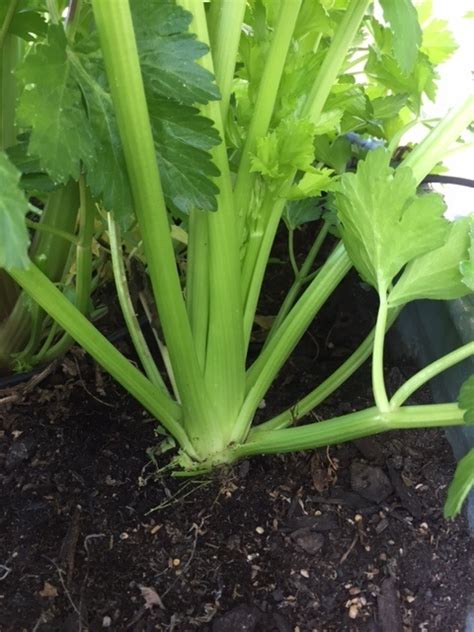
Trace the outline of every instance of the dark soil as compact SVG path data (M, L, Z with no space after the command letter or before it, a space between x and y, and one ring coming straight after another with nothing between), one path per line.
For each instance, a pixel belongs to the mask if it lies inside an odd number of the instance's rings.
M77 350L32 389L21 387L0 394L0 632L152 631L275 632L412 631L463 631L468 596L471 584L469 538L465 518L445 522L441 511L455 463L442 431L396 433L327 449L291 455L256 458L203 479L178 479L156 470L167 463L168 454L151 459L149 448L157 445L156 426L134 401ZM318 318L266 401L263 419L287 406L338 365L371 324L372 311L354 312L352 305L372 302L360 300L360 285L352 276L343 286L335 303ZM315 412L320 419L372 405L369 366ZM393 388L400 379L400 368L386 367ZM404 364L402 373L413 370Z

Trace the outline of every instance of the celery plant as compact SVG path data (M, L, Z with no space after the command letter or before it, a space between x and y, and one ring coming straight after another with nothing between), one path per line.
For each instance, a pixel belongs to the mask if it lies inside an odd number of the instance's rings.
M403 305L417 298L450 299L468 294L469 229L467 220L451 226L444 218L441 198L417 193L417 187L474 118L474 97L469 97L432 130L427 137L397 168L391 166L391 151L383 148L361 160L355 173L345 173L352 149L344 133L354 131L376 135L394 144L402 129L417 117L423 93L433 97L435 72L413 6L408 1L395 10L395 0L381 1L388 27L374 19L370 0L342 0L338 2L252 0L172 1L92 0L81 5L81 20L89 26L88 34L69 41L56 24L49 25L47 40L32 53L53 73L48 79L55 87L55 67L59 66L65 103L52 130L42 119L32 131L29 147L58 179L83 177L103 212L108 212L110 242L118 296L144 372L129 363L57 289L35 263L25 261L25 238L20 236L26 201L17 187L15 171L4 162L11 200L0 217L13 217L19 242L17 257L0 259L10 276L148 410L178 442L180 450L173 464L185 473L196 473L247 455L308 449L394 429L462 425L464 412L455 402L438 405L409 406L405 400L431 377L474 353L473 342L420 371L392 396L386 390L383 367L384 335ZM353 265L378 294L380 303L376 327L338 370L290 409L254 427L253 422L257 408L312 320ZM289 226L298 226L298 208L288 202L315 198L330 191L338 217L328 215L260 354L249 366L246 359L259 297L275 234L283 216ZM157 332L163 363L158 365L138 327L120 237L138 233L137 251L145 263L159 322ZM342 384L372 354L374 407L329 420L291 427ZM313 262L330 230L341 236L315 274ZM183 265L176 267L176 235L179 229L188 243ZM41 101L42 82L39 77L30 97ZM320 211L310 205L308 219L316 219ZM440 37L448 37L439 21Z

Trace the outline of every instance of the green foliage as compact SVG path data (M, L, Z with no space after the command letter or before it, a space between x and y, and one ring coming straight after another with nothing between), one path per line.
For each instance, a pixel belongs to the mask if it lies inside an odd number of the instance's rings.
M407 262L442 245L449 228L448 222L443 218L444 204L441 197L435 194L416 195L416 181L408 168L393 169L389 164L391 154L382 147L369 153L366 159L360 162L356 173L347 173L342 176L335 194L343 241L355 266L363 278L381 293L385 293L392 281Z
M391 306L402 305L410 301L423 298L428 299L449 300L458 298L467 295L470 291L463 282L459 263L467 254L469 242L468 230L469 226L469 219L463 219L455 222L450 228L448 237L444 245L426 254L416 258L409 263L390 294L390 302Z
M314 125L307 119L290 118L282 121L276 129L258 141L256 154L252 158L252 171L260 173L269 180L280 181L294 172L295 169L306 171L310 169L314 158L313 138L314 134Z
M93 153L93 138L91 128L83 106L82 94L66 51L66 38L62 27L53 25L49 28L47 43L39 44L31 54L27 56L18 73L24 84L23 92L20 98L18 114L22 125L32 128L29 144L29 153L37 155L43 168L47 171L54 181L65 182L70 178L79 179L81 160L87 160Z
M469 231L470 237L470 247L468 252L468 256L466 260L461 261L460 270L462 275L462 279L465 285L472 291L474 291L474 216L472 216L470 220L470 227Z
M467 497L469 493L474 486L474 449L471 449L459 462L456 469L453 480L449 486L447 498L444 509L444 514L445 518L453 518L460 513L464 501Z
M25 268L29 265L29 261L27 251L29 243L28 233L25 225L24 218L28 210L28 203L23 193L19 188L20 173L10 161L4 152L0 152L0 269Z
M405 74L409 74L413 69L416 63L418 50L421 44L422 38L422 34L418 19L417 13L415 8L410 0L379 0L383 8L384 16L393 31L393 50L395 58L401 70Z

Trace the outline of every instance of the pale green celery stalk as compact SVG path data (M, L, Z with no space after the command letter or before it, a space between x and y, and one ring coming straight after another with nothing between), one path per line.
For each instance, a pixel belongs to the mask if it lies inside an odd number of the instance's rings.
M140 327L130 294L128 284L123 258L119 227L109 212L107 215L111 254L114 277L117 294L123 315L135 349L148 378L153 385L167 392L168 392L147 344Z
M201 369L204 373L206 357L209 313L209 261L208 257L209 243L207 213L200 210L192 210L189 219L186 277L186 301L189 318L195 342L196 350Z
M210 6L208 25L212 56L216 81L221 93L220 107L223 121L227 121L227 114L230 100L242 25L244 18L246 6L246 0L213 0Z
M220 451L225 443L223 439L215 409L209 397L205 382L201 372L179 279L168 219L156 157L129 3L127 0L91 0L99 36L132 191L135 209L143 241L147 263L155 300L183 408L183 418L195 441L195 452L205 454Z
M317 123L332 88L343 66L351 44L358 32L366 11L372 0L351 0L335 33L316 80L308 97L303 112L303 116L308 116L313 122Z
M254 433L256 433L267 430L274 430L284 428L291 425L296 421L302 418L326 399L354 374L357 369L370 357L372 353L375 334L375 327L354 352L350 355L348 359L325 380L292 407L289 408L273 418L259 425L252 430L249 437L253 437ZM387 329L393 324L401 310L400 308L392 308L389 312L387 323Z
M387 296L386 291L383 289L379 291L379 307L376 322L372 366L372 385L375 402L381 412L386 412L390 410L390 406L387 395L384 378L384 365L383 361L384 355L384 343L388 310Z
M19 0L9 0L7 9L5 15L4 20L0 28L0 48L2 48L8 36L8 32L10 25L15 13L19 3Z
M90 301L92 278L92 245L94 230L95 204L85 184L84 176L82 174L79 179L79 228L75 252L76 280L74 303L78 310L83 314L87 314ZM48 335L42 347L32 358L32 364L47 363L64 354L74 341L68 333L64 332L57 342L51 346L46 343L54 341L53 336ZM67 269L66 256L62 264L63 269L60 279L64 279Z
M329 222L324 222L301 268L298 272L294 281L290 289L286 295L265 342L266 346L277 332L280 326L293 306L308 276L316 258L329 232Z
M0 326L0 365L12 367L14 360L14 355L24 359L27 364L31 362L31 354L36 352L36 346L39 342L42 329L41 325L44 315L42 311L31 307L31 300L26 296L20 296L7 319ZM30 255L46 275L55 282L59 282L63 277L65 265L72 245L60 236L47 231L43 232L38 231L34 235L30 249ZM79 204L78 185L71 180L68 184L50 194L41 218L40 222L53 226L59 231L63 231L69 235L74 232Z
M463 413L456 404L436 404L438 405L409 406L387 413L382 413L375 407L328 420L314 423L298 427L265 431L251 435L246 443L236 447L234 451L234 459L255 455L286 452L317 448L349 441L359 438L392 430L441 427L463 425Z
M245 388L245 353L243 341L242 308L240 289L240 257L230 171L225 143L223 140L212 152L214 162L220 171L220 176L215 180L220 192L217 197L218 211L207 214L208 235L209 239L208 258L209 282L209 313L205 370L206 385L217 412L217 422L220 433L225 435L227 443L232 432L232 424L238 414L243 400ZM209 45L209 37L204 6L201 0L187 0L185 4L191 10L193 17L192 27L199 41ZM222 140L225 135L219 102L214 100L201 108L202 113L213 120ZM201 59L201 64L213 74L213 58L209 53ZM191 263L199 266L199 260L195 257Z
M237 424L242 430L244 437L248 430L252 419L258 407L269 387L305 331L321 307L350 269L351 265L343 246L339 244L328 258L315 278L288 315L281 327L279 336L275 337L263 351L247 372L247 394Z
M400 387L390 400L390 409L393 410L397 409L416 391L434 377L453 366L474 355L474 342L470 342L440 358L418 372Z
M252 191L257 174L250 171L251 159L251 154L255 152L258 139L266 135L272 118L279 88L298 15L301 7L302 0L288 0L281 4L280 13L267 57L262 77L258 89L258 93L251 121L241 156L234 191L235 208L241 221L245 220ZM243 286L243 296L245 297L249 287Z
M302 116L307 116L317 123L331 89L337 79L353 40L358 31L366 10L372 0L352 0L344 15L343 19L337 29L320 70L311 89L302 112ZM278 225L276 221L277 212L282 213L284 206L276 199L274 209L269 217L271 225L262 231L265 246L262 250L262 255L255 266L250 288L243 286L243 296L247 298L244 315L244 329L247 340L253 322L259 294L272 243L270 236L273 240ZM283 186L279 193L283 198L290 187L296 174L296 169ZM347 264L350 258L345 254Z
M14 269L8 272L36 302L65 330L119 383L149 411L175 438L192 459L198 456L181 423L182 408L160 390L153 386L149 380L124 357L76 308L34 264L26 270Z
M288 248L290 264L293 270L294 276L297 277L299 276L299 270L294 251L294 229L288 227Z
M77 247L78 241L78 237L72 233L66 232L48 224L36 222L26 219L25 224L26 222L27 227L35 231L48 233L64 240Z
M285 195L290 185L289 181L281 197L276 198L272 192L267 189L258 220L258 228L254 233L251 238L244 262L242 287L247 290L244 308L244 334L245 344L247 350L250 339L259 297L270 253L286 202Z
M427 136L423 141L414 148L401 163L401 166L406 166L411 169L417 182L421 182L431 171L436 164L445 159L446 155L453 144L474 119L474 95L469 95L460 105L453 108Z

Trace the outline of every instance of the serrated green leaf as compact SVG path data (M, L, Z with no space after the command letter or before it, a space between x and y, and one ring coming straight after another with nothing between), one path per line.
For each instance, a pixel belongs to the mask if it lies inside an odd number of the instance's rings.
M402 108L406 105L408 98L406 94L397 94L376 98L371 101L371 105L373 109L373 116L375 119L384 120L397 116Z
M86 180L94 197L102 202L105 208L113 214L122 227L126 227L132 213L132 198L124 156L115 117L111 96L106 88L105 76L99 57L76 54L71 51L69 55L74 67L74 72L83 94L87 105L88 119L93 135L93 150L85 157L84 162L86 169Z
M294 200L311 197L316 197L320 196L322 192L330 191L337 185L333 176L334 172L332 169L326 168L321 168L305 173L301 180L291 188L288 199Z
M28 210L28 203L26 197L19 187L20 173L10 161L4 152L0 152L0 269L25 268L29 266L28 250L29 238L25 222L25 216Z
M457 50L458 46L451 31L447 28L449 23L445 20L439 19L433 19L427 25L423 27L423 37L421 50L425 53L431 62L436 65L440 64L450 58L453 53Z
M459 396L459 404L460 408L466 411L464 415L464 420L466 424L474 424L474 374L462 385Z
M445 518L453 518L460 513L463 503L474 486L474 449L471 449L459 462L455 471L454 477L449 487L446 501L444 509L444 514Z
M9 27L9 33L17 36L27 41L34 41L39 36L45 36L47 32L47 24L44 17L40 12L34 10L24 9L26 10L16 12L13 17Z
M382 147L369 153L364 161L359 162L357 172L343 174L335 193L335 197L344 243L355 266L363 278L381 293L385 292L403 266L414 258L442 246L450 224L442 217L445 207L442 198L435 194L416 195L416 183L410 170L406 168L393 169L389 164L391 154Z
M341 122L344 112L342 109L334 109L332 110L324 111L320 116L317 122L314 126L313 135L323 135L332 132L339 132Z
M313 143L314 133L314 126L309 120L291 118L282 121L276 129L258 141L256 154L252 158L252 171L257 172L271 179L278 179L287 177L295 170L307 171L311 169L311 165L314 159L314 147Z
M370 50L368 60L365 69L367 75L381 84L396 94L407 94L417 111L421 106L422 95L425 94L433 101L436 95L435 73L432 65L426 55L419 53L417 62L412 72L408 74L404 74L400 69L395 59L388 55L384 54L380 55L375 50Z
M322 215L322 208L318 204L317 198L307 198L305 199L292 201L287 204L284 211L283 217L288 227L293 230L307 223L320 219Z
M211 157L209 150L220 143L219 135L211 120L199 115L198 109L185 106L178 108L172 102L152 98L148 99L151 122L153 126L158 162L166 200L170 205L187 214L194 208L213 211L217 209L216 196L219 190L212 179L220 174Z
M197 40L194 34L187 32L192 19L192 14L180 7L172 0L165 2L156 2L156 0L141 0L131 4L134 26L144 80L149 92L156 97L170 98L187 105L202 104L219 99L220 95L211 73L195 62L208 52L208 47Z
M18 70L18 76L24 81L24 89L19 101L18 114L22 125L31 129L31 133L28 150L31 154L39 156L41 165L56 182L66 182L70 176L75 179L79 178L81 160L86 160L93 152L93 139L90 127L83 107L81 91L73 75L73 70L66 51L66 39L61 26L50 26L46 43L37 45L32 53L28 55Z
M470 227L469 231L470 239L470 247L468 253L468 258L460 263L460 270L462 277L463 283L472 291L474 291L474 215L470 219Z
M392 306L402 305L414 300L423 298L427 299L448 300L459 298L468 294L470 290L463 284L460 269L460 262L467 253L469 242L468 230L470 225L466 218L455 222L450 228L449 234L445 244L439 248L412 260L407 266L399 280L390 294L389 301Z
M393 34L393 48L394 54L399 66L403 73L407 74L411 72L416 64L418 51L422 40L422 34L418 19L417 11L410 0L379 0L382 6L385 19L390 24Z

